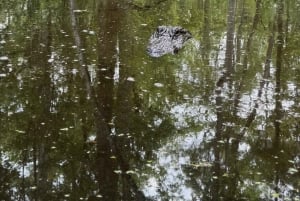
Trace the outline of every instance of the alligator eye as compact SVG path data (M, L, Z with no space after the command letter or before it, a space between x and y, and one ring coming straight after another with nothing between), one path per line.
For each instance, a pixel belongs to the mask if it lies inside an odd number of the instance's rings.
M163 28L159 27L157 27L156 32L154 34L155 37L158 38L162 35L163 31Z
M177 29L174 34L177 35L182 35L180 34L184 35L186 32L186 30L182 28L181 29Z
M161 34L165 32L165 30L163 26L159 26L157 29L157 31L160 35Z

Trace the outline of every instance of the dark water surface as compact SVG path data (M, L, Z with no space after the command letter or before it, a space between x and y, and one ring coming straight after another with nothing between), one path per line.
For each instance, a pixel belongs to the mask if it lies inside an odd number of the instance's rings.
M247 0L90 0L1 0L0 9L0 200L41 201L71 200L140 201L146 200L159 201L300 201L300 195L300 4L299 0L278 1ZM146 48L150 36L158 25L182 26L194 35L176 55L168 54L155 59L147 55Z

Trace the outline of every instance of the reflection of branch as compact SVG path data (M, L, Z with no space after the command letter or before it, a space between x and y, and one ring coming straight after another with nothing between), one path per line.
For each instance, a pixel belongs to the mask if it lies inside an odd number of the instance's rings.
M272 33L269 38L268 42L268 46L267 50L265 63L264 65L265 67L262 80L260 81L260 85L257 96L258 98L255 103L254 107L248 116L243 130L241 134L242 137L244 135L245 129L249 127L252 123L257 113L258 104L258 100L261 98L262 94L263 87L265 86L266 82L266 80L269 76L271 56L272 56L272 51L274 44L274 35L273 33L275 30L273 30ZM245 56L243 60L243 76L245 76L248 71L247 65L248 63L248 56L252 45L253 37L258 25L261 11L261 0L257 0L256 3L256 10L253 19L252 27L250 33L249 33L246 45L246 52ZM237 114L237 110L239 102L240 102L241 94L241 89L244 84L244 79L241 79L241 80L237 88L237 94L235 95L234 104L235 111L234 112L235 116ZM273 28L274 29L274 25Z
M102 114L97 100L95 91L93 87L92 86L90 75L84 60L83 52L81 51L82 47L81 40L79 33L78 27L76 21L75 13L73 12L75 9L74 0L70 0L70 12L72 28L74 38L76 46L77 53L80 66L81 75L84 79L84 80L89 97L92 99L95 106L95 116L99 124L103 125L102 126L101 128L106 135L109 135L110 131L109 132L109 127L106 125L104 116Z
M88 91L89 96L93 95L92 94L91 81L89 73L85 65L83 54L81 50L81 48L82 46L78 28L77 26L75 14L73 11L75 10L74 0L70 0L70 13L72 29L75 42L76 46L77 53L80 66L81 76L83 76L85 81L86 86Z
M81 75L84 79L89 97L91 97L94 102L96 110L96 115L98 118L99 116L101 120L104 121L104 118L102 114L101 113L99 105L95 94L96 94L94 89L92 86L90 74L87 68L86 62L84 60L83 52L80 50L84 49L82 47L81 39L79 33L78 27L76 21L75 13L73 12L75 9L74 0L70 0L70 12L72 27L73 34L75 42L78 58L79 63L80 67ZM104 133L109 133L109 129L107 125L105 130L107 130L108 131Z
M273 24L273 29L270 35L268 40L268 44L264 66L265 67L263 77L261 81L260 82L260 87L257 94L258 99L256 101L254 107L247 118L244 128L242 132L242 136L244 133L246 128L250 127L250 126L254 120L257 113L256 112L256 111L258 107L258 101L261 97L263 88L267 82L268 77L269 79L270 73L270 63L272 55L272 51L274 46L274 33L276 29L275 22Z

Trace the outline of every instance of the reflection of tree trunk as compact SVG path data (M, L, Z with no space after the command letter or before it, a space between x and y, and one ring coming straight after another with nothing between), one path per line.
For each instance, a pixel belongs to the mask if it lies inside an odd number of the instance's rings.
M110 129L107 124L105 117L102 112L101 102L97 99L96 94L91 82L90 75L87 68L83 53L81 50L82 48L82 44L77 24L75 15L73 11L76 7L75 8L74 0L70 0L70 12L72 27L75 43L77 47L77 53L79 60L81 74L86 85L87 91L93 102L95 110L94 114L95 120L96 129L97 149L97 159L96 163L97 173L97 178L99 185L99 192L105 200L118 200L118 196L117 175L112 171L116 170L116 165L110 157L112 156L112 144L110 136Z
M99 106L107 122L107 123L111 121L112 117L113 90L114 84L113 75L114 77L115 68L117 60L116 60L118 36L119 29L121 25L120 22L124 13L119 9L116 0L107 0L102 2L97 9L97 18L99 30L99 40L97 40L97 49L98 63L97 76L98 80L97 85L97 91L96 95L101 103Z
M202 42L203 49L206 51L202 51L202 55L204 62L205 65L209 65L209 61L210 57L209 55L210 51L209 51L211 47L210 42L210 13L211 15L210 8L210 0L205 0L204 3L204 22L202 30L203 36L203 44Z
M116 140L112 138L109 124L112 120L112 111L114 82L113 82L114 68L116 64L116 60L115 56L116 52L116 46L118 38L118 33L120 26L120 21L122 18L123 11L118 8L118 2L115 0L111 0L101 1L99 4L98 12L99 22L99 40L97 46L98 59L97 80L97 86L96 91L92 84L82 50L82 44L74 12L72 11L75 9L74 0L70 0L70 13L73 33L78 55L81 73L82 77L87 89L87 92L91 99L95 109L94 115L95 119L96 131L97 153L95 162L96 176L99 186L99 192L102 196L104 200L144 200L144 196L142 192L138 191L138 187L132 177L125 172L130 169L128 159L123 151L122 147L128 147L129 143L126 142L116 143ZM120 168L122 171L122 182L119 181L119 177L114 171ZM125 87L124 92L132 88L125 85L121 85ZM116 159L111 159L112 154L118 158ZM123 105L127 105L126 100L120 104ZM120 192L120 186L124 188L123 192ZM121 97L120 101L124 101ZM128 185L128 189L124 187ZM121 115L127 115L127 113Z
M233 64L234 40L235 22L235 12L236 0L228 0L228 7L227 30L226 43L225 58L225 62L224 66L225 68L225 72L217 82L217 88L215 92L216 94L216 114L217 118L216 125L216 134L213 145L214 160L214 178L212 186L212 196L211 194L212 199L217 201L221 199L222 195L221 185L220 183L222 178L221 173L221 161L220 153L221 155L220 144L221 140L224 139L224 130L224 121L225 123L224 114L224 109L225 111L222 93L224 83L226 82L231 83L230 79L231 75L234 71Z
M241 51L242 41L241 43L242 37L242 28L244 24L245 12L245 1L243 0L237 1L239 10L240 11L238 15L240 19L240 21L239 25L237 29L236 44L236 61L240 63L241 57Z
M254 120L257 113L257 109L259 105L258 103L260 98L262 97L263 90L264 86L268 83L267 79L269 78L270 74L270 63L271 61L274 44L274 39L275 35L274 33L276 29L276 23L274 22L270 22L270 24L274 24L273 25L270 30L270 34L268 40L268 44L267 48L266 57L264 65L264 71L262 80L260 82L260 86L257 95L258 99L256 101L254 105L254 107L248 116L245 124L244 128L241 133L241 136L243 136L247 128L249 128L252 123ZM239 93L236 97L235 104L237 108L239 102L240 96L240 94Z
M27 3L27 5L26 5L28 9L27 8L27 12L29 17L33 17L36 11L39 9L40 5L40 1L38 0L28 0Z
M222 138L221 134L224 128L223 125L224 121L223 116L223 104L220 90L217 90L216 93L217 97L216 98L216 106L217 112L216 110L217 115L216 130L216 135L214 139L213 146L214 161L213 170L214 174L213 175L212 192L211 196L212 200L218 201L221 197L220 192L220 186L221 180L220 182L221 176L221 170L220 165L221 167L220 160L220 142Z
M252 43L253 37L257 28L261 13L261 0L256 0L256 7L255 14L253 18L253 20L252 27L247 40L246 46L246 50L243 62L243 66L246 71L247 67L248 61L248 56L251 50ZM243 19L243 16L240 18ZM239 28L239 33L240 31L240 27ZM241 26L242 25L242 21L241 24Z
M238 180L239 172L237 164L238 158L238 148L241 140L235 133L233 129L229 126L224 126L224 123L229 121L229 122L236 118L236 112L230 113L235 116L225 118L225 114L229 117L228 111L232 104L230 99L224 99L221 94L224 89L223 85L227 82L229 87L232 81L231 77L234 72L234 40L235 12L236 0L229 0L228 3L227 36L226 41L225 64L225 73L220 79L217 84L218 88L216 90L216 101L217 115L215 144L214 151L215 162L214 169L214 173L217 179L213 183L213 191L212 200L221 200L221 198L225 200L235 200L237 195L236 194L238 184ZM230 177L226 178L222 177L220 152L221 154L220 146L224 146L219 142L224 142L225 147L224 154L225 152L224 160L225 166L229 176ZM228 100L228 103L224 102L224 100ZM235 106L234 110L236 110L236 105L232 105ZM224 141L225 137L228 140ZM231 96L228 93L227 96ZM219 183L222 182L222 185Z
M71 22L74 39L77 49L77 55L79 59L79 60L81 75L84 79L87 90L89 95L92 97L93 93L94 93L91 88L91 79L88 71L86 67L85 68L86 63L84 60L84 58L82 50L82 44L77 24L75 15L73 11L76 8L74 0L70 0L69 2L70 6L70 10Z
M225 58L225 64L224 62L225 71L221 77L219 79L216 85L219 87L222 87L223 85L232 74L234 71L233 63L234 51L234 41L235 21L235 10L236 0L228 0L228 8L227 27L226 43Z
M119 84L117 96L117 101L116 105L118 113L116 117L116 130L118 134L125 134L125 136L130 133L131 129L130 128L132 119L131 118L132 109L133 105L132 100L132 91L133 83L129 81L126 80L126 75L122 69L125 69L121 67L120 72L120 80L125 80ZM123 159L126 161L130 161L131 155L131 148L130 144L133 144L129 141L133 140L126 137L118 137L117 140L117 148L119 153L122 153ZM130 194L127 193L130 192L130 185L124 177L125 176L126 177L125 173L123 176L123 190L125 200L130 200ZM129 165L123 164L122 169L123 173L129 170Z
M234 103L235 109L234 113L236 113L237 112L236 107L237 109L240 99L242 86L244 86L244 81L243 77L246 76L248 68L248 55L250 54L252 43L253 37L257 28L260 16L261 10L261 0L257 0L256 3L256 7L255 14L253 18L252 29L251 27L250 33L247 40L246 46L245 55L243 59L243 71L242 78L240 81L240 82L237 87L237 92L235 96Z
M29 122L27 131L29 139L33 139L33 153L34 185L36 188L33 195L33 200L45 200L49 194L46 193L51 182L48 176L50 167L49 162L49 157L50 143L46 139L51 132L49 126L51 121L50 117L51 103L53 101L52 92L52 88L50 72L50 66L48 62L52 38L51 37L51 13L47 17L47 26L40 30L34 30L31 43L28 52L30 56L28 61L30 66L33 68L37 68L37 72L40 73L39 79L36 79L34 84L32 84L32 89L35 95L32 95L34 104L32 105L34 118ZM36 16L31 16L32 12L29 18L33 20ZM45 47L40 47L41 43L45 44ZM31 11L36 10L33 8L29 8Z
M50 132L48 126L49 119L51 116L50 111L52 98L51 95L52 90L49 70L49 66L47 62L49 58L50 49L50 45L49 41L43 41L44 43L46 42L47 51L42 53L41 58L35 59L31 59L37 61L42 61L42 64L38 63L33 65L43 66L44 70L43 75L40 81L42 82L38 88L37 94L39 94L38 102L38 106L35 110L37 117L29 124L28 133L32 135L33 139L33 146L34 168L34 177L36 187L37 187L35 199L40 200L44 200L47 196L46 192L47 192L48 175L49 167L49 143L45 140L47 136ZM49 33L42 32L41 35L48 35ZM36 43L40 45L40 42ZM39 35L36 36L39 37ZM41 108L38 107L41 106Z
M286 18L285 22L286 20L285 27L285 38L284 36L285 43L288 43L289 37L288 39L289 35L288 33L292 32L290 30L289 32L289 28L290 20L291 20L290 17L291 17L290 14L290 1L285 1L286 13Z
M277 44L276 51L277 49L276 58L276 62L275 83L276 81L275 88L275 112L274 110L275 115L274 124L275 130L273 144L274 150L276 150L275 155L277 156L279 155L280 147L280 139L281 129L280 129L282 114L281 92L281 76L282 66L283 46L284 42L283 25L283 21L284 5L283 0L279 0L278 2L277 11L277 33L278 31L277 40ZM275 183L276 185L275 190L277 194L279 192L279 188L277 187L279 183L279 165L277 162L275 165ZM275 198L276 201L279 199Z
M239 171L238 167L239 163L238 162L239 152L238 150L241 139L237 137L237 138L231 136L231 142L226 142L227 148L226 147L225 157L228 174L230 176L228 176L226 184L227 184L227 189L226 186L223 190L223 195L226 201L236 200L237 196L238 196L237 192L239 177ZM230 128L228 132L230 132Z
M270 67L272 55L274 45L275 37L276 26L275 22L270 22L270 34L268 40L268 42L267 53L265 62L264 77L266 79L270 77Z
M145 197L141 191L139 191L138 187L131 174L126 174L126 172L130 170L130 163L133 157L136 157L137 151L133 148L134 146L133 130L133 127L136 122L134 122L133 118L135 114L135 110L133 110L135 102L134 97L134 91L135 83L126 79L129 77L128 72L128 65L120 65L119 78L120 81L117 88L118 88L116 96L116 113L115 126L117 135L120 134L122 135L116 138L116 151L118 155L120 167L122 171L122 195L124 200L136 201L140 201L145 200ZM129 55L133 55L129 52L127 52L119 56L123 57L127 57ZM123 62L126 62L125 58ZM122 42L120 45L122 46Z
M226 44L225 61L225 67L229 76L234 70L233 62L234 50L234 40L235 22L235 14L236 0L228 0L228 7L227 26Z
M102 1L97 9L97 15L99 31L98 31L100 40L97 41L98 64L97 75L98 82L97 87L97 94L98 100L101 104L98 105L107 125L112 119L112 111L114 84L113 82L114 68L116 64L116 48L118 37L118 31L123 12L118 9L116 0L105 1ZM117 163L123 158L119 157L118 156L117 146L111 137L107 136L106 138L110 138L111 143L111 147L108 147L109 143L106 142L101 135L97 134L98 142L98 155L97 159L98 171L98 181L102 192L108 192L109 190L112 192L105 195L106 199L114 200L121 199L118 187L118 178L116 175L110 168L114 169L118 169L117 165L112 163L109 155L111 151L108 149L113 149L113 154L117 156ZM114 191L115 195L112 195Z
M284 42L283 37L283 1L281 0L278 2L277 15L277 29L278 33L277 40L277 44L276 51L277 49L276 59L276 63L275 82L276 82L275 89L275 119L274 123L275 127L275 139L279 139L280 131L280 123L282 106L281 103L281 77L282 65L283 45ZM277 141L279 140L274 140Z
M242 74L245 75L246 73L247 68L248 70L248 55L250 54L252 43L253 37L257 28L260 16L261 10L261 0L256 0L256 7L255 14L253 18L252 28L248 37L246 45L246 49L245 56L243 62L244 73Z

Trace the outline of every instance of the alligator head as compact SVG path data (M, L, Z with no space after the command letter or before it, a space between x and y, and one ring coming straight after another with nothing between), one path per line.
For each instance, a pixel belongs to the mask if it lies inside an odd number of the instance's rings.
M155 57L159 57L164 55L168 53L176 54L183 46L186 41L192 37L191 33L187 30L181 27L177 26L159 26L155 32L151 35L147 48L147 52L150 56Z

